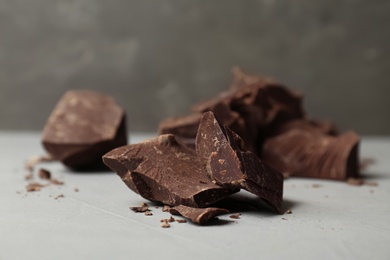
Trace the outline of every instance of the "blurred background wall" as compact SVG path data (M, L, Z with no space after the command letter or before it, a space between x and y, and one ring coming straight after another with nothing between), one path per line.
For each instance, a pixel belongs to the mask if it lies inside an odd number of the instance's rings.
M160 120L168 116L185 114L192 103L212 96L229 85L231 67L236 64L249 71L272 76L289 86L302 90L305 95L305 106L310 116L332 119L344 129L355 129L362 134L390 134L390 1L386 0L293 0L215 0L211 1L199 0L185 1L169 0L0 0L0 130L40 130L56 102L67 89L92 89L102 91L115 97L128 113L130 130L154 132Z

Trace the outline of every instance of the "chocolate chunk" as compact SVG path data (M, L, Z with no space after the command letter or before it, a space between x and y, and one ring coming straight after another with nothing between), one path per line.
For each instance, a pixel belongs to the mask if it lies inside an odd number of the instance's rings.
M304 129L294 129L266 140L262 152L262 158L267 162L282 172L289 172L291 176L297 176L339 180L345 180L351 177L355 178L358 177L358 151L359 137L353 132L348 132L338 136L327 135L317 131L308 131Z
M110 97L96 92L83 90L77 91L74 90L66 92L59 102L50 116L44 128L42 141L45 148L53 158L61 161L66 165L73 168L86 167L94 166L100 164L102 155L114 148L127 144L127 136L124 110L116 104L114 100Z
M158 201L171 206L181 204L193 207L205 207L239 190L227 189L215 184L209 179L201 161L198 157L193 149L190 149L181 143L172 135L162 135L158 137L139 144L125 146L115 149L103 156L104 163L119 175L129 188L143 197L152 201Z
M230 213L229 212L228 210L220 208L208 207L210 208L194 208L182 205L178 205L170 209L169 212L174 215L180 215L189 219L193 222L202 225L206 224L208 221L214 218L219 215L226 214Z
M219 122L212 112L206 112L202 118L196 142L196 151L203 161L211 179L215 180L218 185L229 188L243 188L263 199L273 208L281 213L281 206L283 194L283 176L276 170L262 162L255 154L245 150L242 139L228 128Z
M38 173L39 177L42 179L49 180L51 179L51 175L50 171L49 171L45 169L40 169Z
M202 113L212 111L219 120L240 136L243 140L247 149L257 154L259 151L259 147L266 137L272 134L275 128L291 119L302 118L304 114L302 107L302 95L290 90L270 79L258 76L248 75L237 68L233 70L235 79L230 90L221 93L218 96L197 104L192 107L193 114L188 116L172 119L167 119L160 124L159 133L171 133L184 138L191 140L195 139L197 127Z

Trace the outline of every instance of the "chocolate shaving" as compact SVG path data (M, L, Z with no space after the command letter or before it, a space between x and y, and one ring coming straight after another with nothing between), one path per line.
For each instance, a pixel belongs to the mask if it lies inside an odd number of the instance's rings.
M206 224L208 221L216 217L216 216L229 213L229 211L225 209L211 207L207 208L196 208L188 207L183 205L179 205L179 206L172 207L169 211L171 214L176 215L180 215L189 219L193 222L202 225Z

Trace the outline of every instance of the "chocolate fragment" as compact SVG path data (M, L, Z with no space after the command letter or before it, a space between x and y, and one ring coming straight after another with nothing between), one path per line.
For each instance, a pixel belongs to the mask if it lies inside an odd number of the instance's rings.
M142 213L145 212L149 210L149 207L147 206L140 206L138 207L129 207L131 210L137 213L141 213L140 212Z
M151 216L154 214L149 210L147 210L144 212L145 216Z
M170 225L167 219L162 219L161 221L161 225L159 225L163 228L169 228L170 226Z
M53 199L57 200L61 198L62 198L66 197L62 194L58 195Z
M31 192L40 191L44 186L44 185L37 183L30 183L26 186L26 190L27 192Z
M56 179L51 179L50 182L51 184L58 185L64 185L64 182L60 181Z
M38 174L41 179L50 180L51 178L51 172L47 170L42 168L42 169L39 170Z
M25 168L31 172L34 170L35 165L36 165L43 162L49 162L55 160L49 155L45 155L47 156L35 156L28 159L25 165Z
M220 208L208 207L210 208L194 208L182 205L177 206L173 207L168 211L172 214L175 215L180 215L189 219L193 222L202 225L206 224L208 221L214 218L219 215L226 214L230 213L229 212L228 210Z
M162 135L142 143L120 147L115 149L103 156L104 163L119 175L129 188L143 197L152 201L157 201L172 206L181 204L193 207L204 207L216 202L237 191L232 189L227 189L213 183L208 177L202 163L197 156L194 150L187 147L181 143L172 135Z
M347 183L352 186L361 186L365 183L364 182L362 179L358 178L354 178L350 177L352 178L348 178Z
M171 222L169 223L174 222L175 222L175 220L171 215L170 218L169 217L168 222Z
M196 150L199 156L202 160L208 172L210 178L220 185L227 188L234 189L242 188L256 195L262 199L278 212L281 212L281 206L283 194L283 177L281 173L264 163L254 154L245 150L242 139L227 127L221 124L211 111L205 113L201 121L196 141Z
M176 219L176 222L181 223L185 223L188 222L184 219Z
M292 212L289 208L289 210L287 210L286 214L292 214Z
M114 148L127 144L127 136L124 110L115 103L114 99L108 96L96 92L84 90L66 92L60 100L50 116L44 128L43 133L42 141L45 148L53 158L61 161L66 165L73 168L96 166L100 164L102 155Z
M291 176L296 176L340 180L345 180L351 177L358 178L358 151L359 137L353 132L348 132L338 136L326 135L317 131L310 131L301 128L299 129L293 129L271 138L267 139L262 149L261 157L268 163L277 169L282 172L289 172Z
M240 219L241 214L237 213L237 214L230 215L229 217L233 219Z
M169 212L169 211L171 207L167 205L164 205L162 209L163 212Z

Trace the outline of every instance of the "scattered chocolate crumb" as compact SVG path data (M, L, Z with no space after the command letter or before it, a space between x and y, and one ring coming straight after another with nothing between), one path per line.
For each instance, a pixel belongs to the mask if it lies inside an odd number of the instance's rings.
M374 187L378 186L378 183L376 182L369 181L365 181L364 184L368 186Z
M25 165L25 168L31 172L34 170L34 166L39 163L46 162L54 161L54 160L51 156L47 155L45 156L35 156L28 159Z
M26 191L28 192L32 192L39 191L45 186L39 183L29 183L26 187Z
M175 220L171 215L170 218L169 217L168 222L171 222L169 223L174 222L175 222Z
M161 224L160 226L163 228L169 228L170 226L169 221L168 223L168 219L162 219L160 220Z
M25 175L25 180L27 180L28 181L33 179L34 177L33 173L31 172Z
M322 186L319 184L312 184L312 188L318 188Z
M164 205L162 209L163 212L168 212L170 210L170 206L166 205Z
M74 188L74 192L79 192L79 189L78 188Z
M188 222L184 219L176 219L176 222L181 223L185 223Z
M364 181L362 179L354 178L348 178L347 183L352 186L359 186L363 185Z
M129 207L130 209L137 213L141 212L145 212L149 210L149 207L147 206L141 206L139 207Z
M141 207L149 207L148 204L143 202L142 204L141 202Z
M208 183L202 180L198 181L203 184L207 184Z
M154 214L149 210L147 210L144 212L145 216L151 216Z
M235 219L240 219L241 214L239 213L235 214L233 214L229 216L230 218Z
M39 169L38 175L41 179L50 180L51 178L51 172L45 169L41 168L42 169Z
M58 200L59 198L63 198L66 197L62 194L61 194L57 196L53 199Z
M286 218L282 218L282 220L288 220Z
M286 211L286 214L292 214L292 211L290 209Z
M60 181L56 179L51 179L51 183L55 185L64 185L64 182Z

